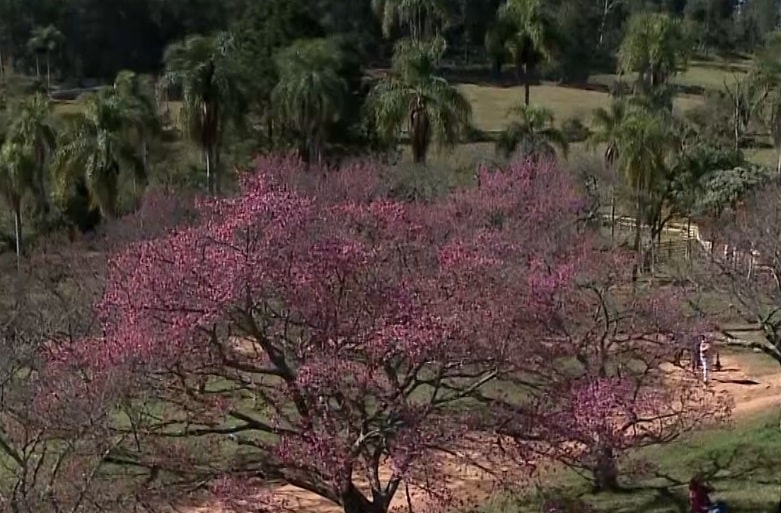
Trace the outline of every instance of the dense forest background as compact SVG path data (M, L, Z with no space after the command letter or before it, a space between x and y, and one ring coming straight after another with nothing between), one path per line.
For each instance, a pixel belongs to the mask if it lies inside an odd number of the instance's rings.
M192 33L210 33L228 29L239 29L244 43L277 46L285 43L284 39L318 30L330 35L344 35L355 50L360 50L370 62L381 63L390 56L392 44L382 37L382 21L376 16L377 2L342 0L102 0L1 0L0 5L0 46L4 60L12 59L16 67L33 71L40 48L30 43L36 27L54 26L64 37L49 49L52 65L59 75L78 85L86 79L112 80L119 70L132 69L140 73L159 72L163 52L168 44ZM611 70L610 59L619 44L625 23L633 13L641 11L660 11L684 18L701 49L719 52L730 52L753 49L776 26L779 18L777 0L551 0L545 2L545 9L557 20L564 44L548 72L563 80L576 80L600 63ZM463 64L463 60L483 63L485 37L495 20L498 0L440 0L429 3L445 21L441 30L448 43L448 58ZM295 14L298 23L280 23L281 18ZM396 38L403 35L401 28L394 27Z

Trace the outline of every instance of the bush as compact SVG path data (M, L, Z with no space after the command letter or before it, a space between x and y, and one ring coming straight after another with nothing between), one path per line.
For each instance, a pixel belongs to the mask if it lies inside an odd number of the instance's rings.
M583 142L589 137L590 131L579 118L575 117L573 118L569 118L563 121L561 125L561 130L569 143Z

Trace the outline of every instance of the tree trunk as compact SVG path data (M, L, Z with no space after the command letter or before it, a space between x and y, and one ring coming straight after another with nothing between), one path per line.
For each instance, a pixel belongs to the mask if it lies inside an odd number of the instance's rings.
M642 265L643 259L641 248L641 210L639 201L638 199L635 215L635 230L633 248L636 253L636 260L633 266L633 282L637 279Z
M47 93L51 91L51 78L50 57L50 52L47 51L46 59L47 81Z
M525 64L523 67L524 97L524 104L527 108L530 103L530 86L528 70Z
M341 500L344 513L386 513L387 508L380 505L376 504L365 497L354 485L350 484L349 490L342 494Z
M616 208L616 196L615 185L611 189L611 242L615 242L615 222L616 216L615 218Z
M605 33L610 4L610 0L604 0L603 7L598 36L598 48L602 48L604 43L604 33Z
M142 167L144 175L144 186L148 182L149 176L149 151L147 139L143 138L141 142L140 155L142 163Z
M36 54L35 59L36 73L36 77L39 82L41 78L40 72L39 57L37 53Z
M501 79L502 67L502 59L499 57L494 57L492 60L492 75L494 80L498 81Z
M210 147L205 150L204 156L205 158L206 174L207 190L209 194L213 194L213 185L212 166L213 165L212 158L212 150Z
M221 192L221 173L220 154L218 146L215 146L212 151L213 151L213 167L212 171L213 187L214 195L219 195Z
M597 456L597 464L594 470L593 480L594 492L615 491L619 489L618 478L618 470L612 448L608 447L599 448L599 453Z
M21 269L22 245L22 226L21 209L21 205L17 204L14 209L14 224L15 236L16 248L17 270Z
M777 149L778 153L777 164L777 171L781 176L781 147L780 145Z
M524 105L528 106L530 102L530 86L528 78L527 67L520 60L516 60L516 74L519 84L523 86L524 90Z

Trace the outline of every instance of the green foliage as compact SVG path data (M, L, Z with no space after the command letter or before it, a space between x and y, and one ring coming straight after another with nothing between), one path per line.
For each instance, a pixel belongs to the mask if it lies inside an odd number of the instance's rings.
M702 181L702 189L704 193L697 203L697 210L702 213L706 213L717 217L727 207L735 208L746 195L769 182L773 174L771 170L765 167L746 163L742 165L716 171L705 176Z
M729 183L732 178L738 178L733 171L747 165L742 151L729 148L724 149L709 143L700 143L687 148L678 157L672 171L671 197L672 206L680 215L693 216L707 214L716 206L712 201L728 191L723 189L719 192L720 186L725 183Z
M390 74L377 80L367 98L367 112L381 139L385 141L397 141L405 125L412 121L413 115L421 104L425 107L419 113L426 118L427 126L423 129L420 124L411 126L410 139L427 149L429 138L433 136L441 146L453 146L471 123L471 105L458 89L436 74L437 67L446 48L442 38L430 42L423 43L410 40L402 40L397 44Z
M560 129L568 143L583 142L585 141L590 137L591 133L589 129L579 117L572 117L562 121Z
M680 22L666 14L654 13L641 13L634 16L629 20L625 36L621 44L618 55L620 73L638 73L637 85L640 93L649 93L658 87L667 84L670 78L686 64L690 45Z
M506 130L501 133L496 142L496 152L507 159L518 151L520 156L536 159L544 158L549 159L555 159L557 148L566 156L569 147L566 135L560 130L555 127L553 114L550 110L540 107L523 105L511 109L511 114L516 115L518 119L511 122Z
M230 33L221 33L211 37L196 35L167 47L164 57L166 71L161 79L161 88L181 88L183 95L183 120L189 136L204 152L207 168L207 182L210 193L220 193L220 150L227 124L243 129L248 109L247 71L241 64L234 53L234 39Z
M132 121L126 116L132 109L126 108L124 98L111 89L105 89L97 93L85 95L81 100L82 110L79 115L70 120L66 129L61 134L54 166L56 179L55 192L62 205L73 193L73 186L82 180L89 193L92 206L98 208L104 217L115 217L118 213L118 199L120 174L130 171L137 184L145 184L146 180L143 163L127 134Z
M279 75L279 81L272 91L272 104L279 124L287 128L302 150L302 155L310 162L321 162L326 131L330 125L338 121L347 99L348 88L345 80L339 73L343 58L340 49L332 40L315 39L313 40L300 40L280 52L275 59Z

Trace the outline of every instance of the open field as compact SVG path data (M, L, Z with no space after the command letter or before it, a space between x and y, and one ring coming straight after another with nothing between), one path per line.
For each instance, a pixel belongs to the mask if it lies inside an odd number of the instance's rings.
M578 88L543 84L531 87L531 103L552 110L558 123L573 118L578 118L587 123L595 109L609 106L610 96L604 92ZM472 104L475 126L486 131L498 131L504 129L510 120L507 113L511 108L519 106L523 99L523 87L496 87L465 84L460 86L462 91ZM675 100L675 107L680 110L686 110L701 103L702 97L694 95L679 95Z

